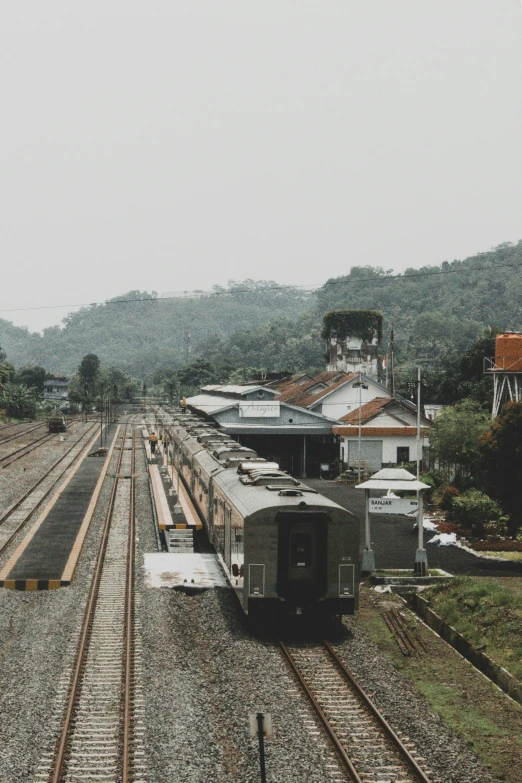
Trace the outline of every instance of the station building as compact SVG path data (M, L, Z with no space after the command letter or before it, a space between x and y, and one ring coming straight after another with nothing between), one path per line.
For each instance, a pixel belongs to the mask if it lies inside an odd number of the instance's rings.
M279 463L281 468L301 477L319 475L321 464L331 464L338 455L338 441L332 430L333 421L322 414L282 400L278 390L260 385L227 385L223 386L205 386L200 389L200 394L186 399L190 410L208 420L242 444L257 451L261 456Z

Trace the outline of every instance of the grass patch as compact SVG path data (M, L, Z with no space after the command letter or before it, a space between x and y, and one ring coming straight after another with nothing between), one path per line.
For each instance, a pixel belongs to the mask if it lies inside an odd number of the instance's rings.
M522 561L522 551L498 551L484 550L480 550L480 554L500 558L505 560L514 561Z
M443 620L451 625L471 642L477 648L483 648L488 655L507 669L516 677L522 681L522 590L505 585L500 581L467 577L461 577L446 583L434 586L423 596L428 598L432 607Z
M399 606L392 596L385 600L372 596L371 591L363 589L361 596L361 608L358 618L369 637L393 662L396 667L427 700L432 710L450 727L471 746L483 764L489 768L496 779L514 783L522 783L522 708L508 699L502 694L467 662L463 660L437 636L433 634L413 616L407 624L414 638L421 637L428 651L409 657L402 655L396 640L391 634L381 614L385 607ZM522 579L514 591L522 590Z

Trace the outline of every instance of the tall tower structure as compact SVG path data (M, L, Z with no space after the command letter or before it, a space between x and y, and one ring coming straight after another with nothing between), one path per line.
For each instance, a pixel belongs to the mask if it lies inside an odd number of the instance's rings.
M382 314L378 311L356 310L338 310L326 313L323 318L324 325L322 334L326 341L326 352L327 370L334 371L344 371L348 373L361 372L377 380L378 370L378 356L379 344L382 338Z
M493 377L494 391L492 414L493 419L497 416L503 404L509 401L522 401L522 332L507 332L496 336L495 349L495 357L486 357L484 361L484 373Z

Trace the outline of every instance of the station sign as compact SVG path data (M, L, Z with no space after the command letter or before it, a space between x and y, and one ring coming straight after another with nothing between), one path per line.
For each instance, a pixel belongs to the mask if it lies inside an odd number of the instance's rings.
M415 499L409 499L386 497L387 496L379 498L369 498L369 512L372 513L401 515L413 513L418 511L418 501Z
M249 402L239 402L239 418L279 418L280 414L280 402L251 401Z

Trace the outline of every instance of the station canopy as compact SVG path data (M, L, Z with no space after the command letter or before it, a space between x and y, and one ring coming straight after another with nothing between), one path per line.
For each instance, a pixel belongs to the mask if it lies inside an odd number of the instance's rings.
M384 468L373 475L370 479L355 486L359 489L378 490L397 490L420 491L430 488L430 485L424 483L416 479L414 475L405 469L395 468Z

